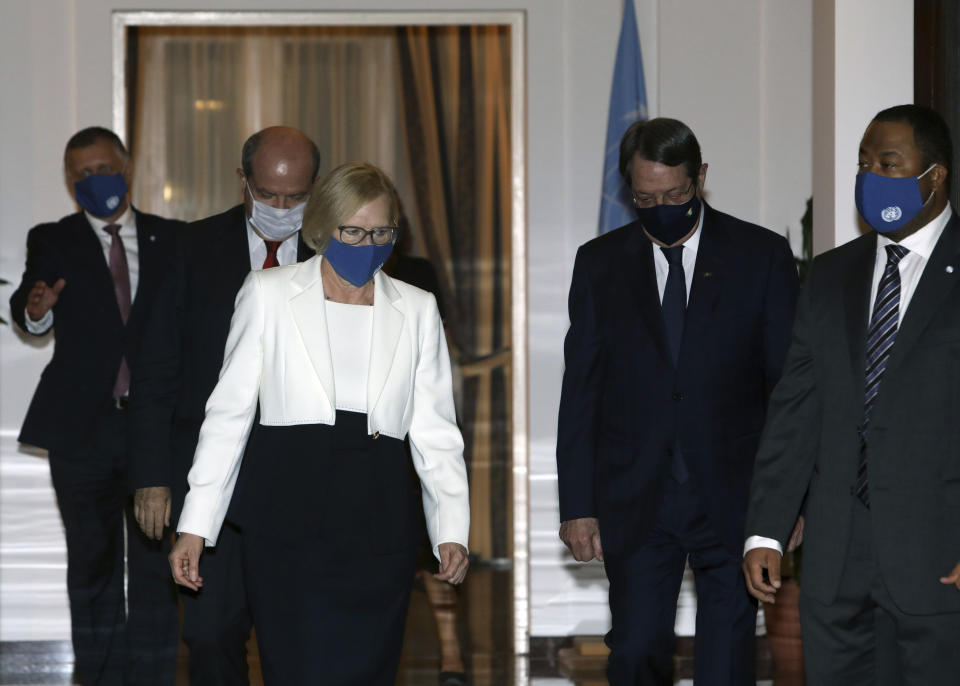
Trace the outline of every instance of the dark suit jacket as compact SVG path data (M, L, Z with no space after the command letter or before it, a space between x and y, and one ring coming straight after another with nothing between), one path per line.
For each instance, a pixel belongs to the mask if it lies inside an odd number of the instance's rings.
M172 487L174 508L172 519L175 523L186 490L186 477L192 462L207 399L218 380L236 295L251 267L244 205L238 205L220 214L192 223L186 227L181 249L177 254L169 277L163 285L155 307L147 324L148 335L141 352L140 362L133 374L131 390L131 472L133 488L160 486ZM312 257L315 253L300 240L298 250L299 262Z
M824 604L836 598L848 543L860 446L858 432L864 404L866 341L877 236L872 232L814 259L800 301L793 337L782 380L772 395L768 421L758 455L746 533L785 541L807 489L803 591ZM960 221L955 215L946 227L919 281L893 346L867 432L869 490L875 544L883 580L900 609L913 615L960 610L960 591L937 582L960 561L960 337Z
M41 224L30 230L27 240L27 264L21 283L10 299L12 317L26 332L24 312L28 293L37 281L42 280L51 286L62 277L67 282L54 308L55 347L52 359L43 372L22 427L19 441L62 454L82 450L109 404L123 355L132 371L136 369L143 338L144 325L160 284L170 266L180 222L135 211L137 230L139 271L138 284L127 325L123 324L116 298L113 282L101 244L83 213L69 215L54 223Z
M636 222L583 244L577 255L569 299L571 325L565 341L565 369L560 406L557 453L561 520L599 516L603 549L609 554L627 553L639 546L655 520L662 486L669 473L672 449L678 444L716 533L731 550L740 550L753 462L769 393L779 376L788 343L797 290L797 276L791 251L785 238L706 207L677 370L670 360L656 281L652 244Z

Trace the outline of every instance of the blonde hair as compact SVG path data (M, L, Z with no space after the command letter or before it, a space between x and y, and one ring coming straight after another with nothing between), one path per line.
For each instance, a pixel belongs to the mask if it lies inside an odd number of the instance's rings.
M387 197L392 225L396 226L399 219L399 200L394 185L384 172L369 162L348 162L335 168L324 178L315 182L304 212L301 235L305 243L319 254L323 254L336 230L347 219L352 216L363 206L383 196Z

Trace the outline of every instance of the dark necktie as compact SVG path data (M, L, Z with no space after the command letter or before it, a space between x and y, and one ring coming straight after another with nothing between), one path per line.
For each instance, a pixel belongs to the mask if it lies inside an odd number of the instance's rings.
M114 285L115 294L121 317L124 324L127 322L131 307L131 288L128 264L122 240L119 234L121 226L117 224L108 224L102 228L111 236L111 242L109 254L109 266ZM130 372L125 357L122 357L113 392L114 399L118 399L128 393L130 382Z
M669 265L669 269L662 301L662 311L671 357L675 368L677 368L684 327L686 304L686 283L682 260L683 245L669 247L660 247ZM671 474L678 483L685 483L690 476L681 453L678 440L671 451Z
M867 336L865 391L863 415L860 428L861 446L857 473L856 494L868 508L869 502L867 467L867 456L865 436L871 412L876 400L881 382L898 329L901 282L898 265L901 260L909 251L898 244L886 245L887 261L879 285Z
M263 269L279 266L279 263L277 257L277 253L282 241L276 241L264 240L267 250L267 254L262 266Z
M678 362L684 327L686 304L686 286L682 260L683 245L669 247L660 247L669 265L669 269L662 300L662 310L669 349L675 367Z

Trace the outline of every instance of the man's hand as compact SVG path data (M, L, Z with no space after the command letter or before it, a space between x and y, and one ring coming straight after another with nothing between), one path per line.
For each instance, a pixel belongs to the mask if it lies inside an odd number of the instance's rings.
M960 563L958 563L948 576L939 578L941 583L947 585L955 585L959 591L960 589Z
M804 516L799 515L787 544L787 552L792 552L801 545L803 539L804 523Z
M184 533L178 537L168 558L173 576L176 583L196 591L202 587L203 583L202 579L199 575L199 560L204 544L204 539L200 536Z
M136 489L134 496L134 513L136 521L145 535L149 538L157 540L162 538L164 527L170 526L171 500L171 492L169 487L147 487Z
M781 585L780 572L781 554L773 548L758 547L751 550L745 555L742 566L746 581L747 590L753 596L761 601L771 604L775 603L775 594ZM769 582L764 581L763 574L766 570Z
M598 519L593 517L568 520L561 523L559 537L570 550L577 561L586 562L595 558L603 562L603 554Z
M438 549L440 556L440 564L438 573L433 575L436 579L446 581L454 585L458 585L464 581L469 565L469 560L466 549L461 545L452 541L438 544Z
M55 305L58 300L59 295L65 286L65 281L62 277L50 287L43 281L37 281L27 296L26 312L30 320L34 321L38 321L43 318L50 309Z

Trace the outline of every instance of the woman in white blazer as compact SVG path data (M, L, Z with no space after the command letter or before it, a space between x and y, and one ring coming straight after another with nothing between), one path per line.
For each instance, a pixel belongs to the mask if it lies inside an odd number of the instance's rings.
M315 185L304 213L302 237L319 255L301 264L251 272L237 296L220 379L208 402L170 565L180 585L200 590L199 559L204 546L214 546L225 516L242 527L244 570L266 684L393 684L397 670L421 524L415 509L414 469L421 483L423 509L433 550L440 562L438 577L458 585L466 575L469 508L462 438L455 421L450 362L434 296L380 272L396 241L399 204L393 185L382 171L366 163L346 163ZM408 436L413 469L402 442Z

